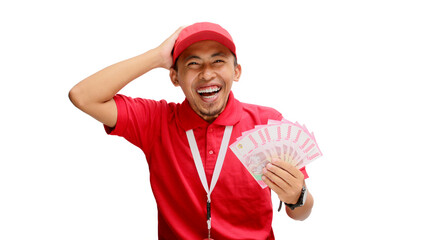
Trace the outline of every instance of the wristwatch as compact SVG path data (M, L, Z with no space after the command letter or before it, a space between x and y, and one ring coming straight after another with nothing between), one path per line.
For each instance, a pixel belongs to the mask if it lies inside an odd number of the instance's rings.
M303 206L305 203L307 196L306 192L307 190L305 186L303 186L302 189L301 193L298 200L295 204L289 204L285 203L285 205L289 207L292 210L296 209L295 208ZM282 202L280 202L280 206L278 212L281 208L281 206Z
M292 210L296 209L295 208L303 206L305 203L307 195L306 192L306 187L304 186L303 185L301 193L297 202L298 203L293 204L289 204L285 203L285 205L289 207Z

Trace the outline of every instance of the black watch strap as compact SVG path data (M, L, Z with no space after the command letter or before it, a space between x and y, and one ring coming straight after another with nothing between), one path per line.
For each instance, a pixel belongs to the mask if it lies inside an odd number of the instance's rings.
M298 200L295 204L289 204L285 203L285 205L289 207L292 210L296 209L295 208L303 206L305 202L306 198L306 187L304 186L303 185L301 193ZM279 206L278 211L280 211L282 207L282 201L280 201L280 205Z

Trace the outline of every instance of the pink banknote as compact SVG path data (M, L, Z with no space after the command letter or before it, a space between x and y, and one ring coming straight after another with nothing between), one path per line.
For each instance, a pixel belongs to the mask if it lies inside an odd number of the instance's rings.
M263 168L273 159L277 158L289 163L300 169L320 157L322 153L319 148L313 133L309 132L306 126L283 119L282 121L270 120L267 125L257 125L254 129L244 132L241 137L237 138L237 141L230 145L231 149L245 167L259 184L263 189L267 185L261 180Z

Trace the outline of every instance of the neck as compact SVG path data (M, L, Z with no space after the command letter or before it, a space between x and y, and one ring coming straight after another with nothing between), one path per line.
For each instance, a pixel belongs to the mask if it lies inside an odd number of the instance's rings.
M201 116L204 120L210 124L213 122L214 122L214 121L218 116L211 117L209 116L205 117L207 116Z

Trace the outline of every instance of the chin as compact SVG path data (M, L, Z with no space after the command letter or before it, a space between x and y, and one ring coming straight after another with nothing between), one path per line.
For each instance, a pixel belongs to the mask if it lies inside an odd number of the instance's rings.
M202 108L201 112L200 110L201 115L205 118L215 118L219 116L219 115L225 108L224 104L220 104L222 105L216 107L214 106L207 108Z

